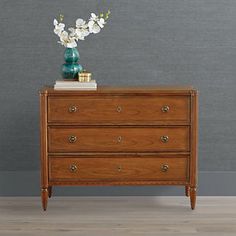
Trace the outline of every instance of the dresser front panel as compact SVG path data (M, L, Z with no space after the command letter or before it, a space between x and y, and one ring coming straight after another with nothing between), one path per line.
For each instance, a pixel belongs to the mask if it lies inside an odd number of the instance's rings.
M172 157L158 158L145 156L141 157L112 157L69 157L63 156L57 157L53 157L49 158L49 180L52 181L100 181L117 181L132 180L134 181L139 180L146 181L144 180L181 181L187 181L188 177L188 157L184 156L176 157Z
M72 97L68 96L64 97L58 97L49 97L48 102L48 121L51 122L91 124L113 123L134 124L162 121L177 121L188 122L190 119L190 101L189 96L124 96L82 97Z
M138 152L179 151L189 151L189 126L177 127L63 127L53 126L48 129L49 145L49 152L60 152L64 153L77 152Z

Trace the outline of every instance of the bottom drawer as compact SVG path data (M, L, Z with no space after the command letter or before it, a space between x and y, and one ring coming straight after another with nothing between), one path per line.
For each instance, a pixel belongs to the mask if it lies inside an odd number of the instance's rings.
M161 158L145 156L141 157L54 157L49 158L49 177L50 181L115 181L128 180L132 181L141 180L182 181L186 181L188 177L188 157L184 156L176 157L165 157Z

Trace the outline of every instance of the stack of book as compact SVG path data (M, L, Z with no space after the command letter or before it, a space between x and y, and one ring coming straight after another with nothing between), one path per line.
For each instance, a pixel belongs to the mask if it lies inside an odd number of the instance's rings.
M85 82L73 81L57 80L54 86L54 89L57 90L96 90L97 88L97 84L95 80L91 80L90 82Z

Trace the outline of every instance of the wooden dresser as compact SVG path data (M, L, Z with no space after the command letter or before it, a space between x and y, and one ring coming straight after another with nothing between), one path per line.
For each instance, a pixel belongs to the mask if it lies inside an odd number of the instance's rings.
M109 87L101 87L94 91L62 91L51 88L44 88L40 93L41 163L41 193L43 209L46 210L48 198L52 193L52 186L61 185L184 185L186 196L190 196L191 208L195 209L197 180L197 144L198 100L197 91L191 87L129 87L125 88Z

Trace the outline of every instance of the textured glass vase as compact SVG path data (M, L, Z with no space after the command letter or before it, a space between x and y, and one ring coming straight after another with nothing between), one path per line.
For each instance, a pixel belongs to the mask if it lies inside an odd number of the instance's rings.
M64 54L64 58L65 62L62 66L61 68L62 74L63 79L68 80L74 80L78 78L78 72L79 74L82 70L82 66L79 64L78 63L79 59L80 59L78 50L76 49L78 48L66 48Z

